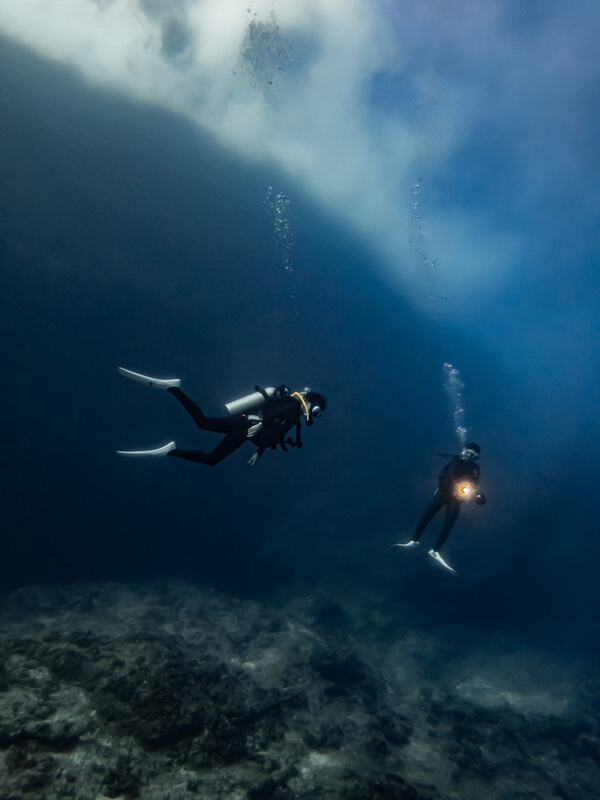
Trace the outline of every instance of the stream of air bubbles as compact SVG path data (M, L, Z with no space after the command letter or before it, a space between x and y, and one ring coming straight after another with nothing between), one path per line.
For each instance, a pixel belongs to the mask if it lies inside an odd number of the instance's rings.
M297 300L299 281L296 274L294 262L294 248L296 243L291 206L291 202L284 193L275 191L271 185L266 188L265 204L271 220L275 249L277 254L278 266L282 266L286 277L286 290L293 309L294 315L298 316Z
M467 432L467 428L464 423L465 411L463 405L463 398L462 393L464 388L464 384L460 376L459 370L449 363L444 363L443 367L444 379L444 387L447 392L450 399L453 411L453 416L455 432L462 446L466 443Z

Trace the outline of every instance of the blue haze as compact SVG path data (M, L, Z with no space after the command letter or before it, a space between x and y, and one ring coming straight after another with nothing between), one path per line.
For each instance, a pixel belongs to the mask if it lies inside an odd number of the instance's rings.
M597 151L592 146L588 172L526 220L518 212L519 181L511 148L513 119L504 119L505 129L482 126L427 188L432 205L452 196L463 207L496 206L499 226L533 228L525 271L518 270L484 297L472 298L445 315L417 309L385 280L369 245L314 202L290 176L240 159L186 121L157 107L125 99L83 83L73 70L47 61L5 38L0 41L0 137L0 217L3 459L1 587L5 591L32 583L184 577L237 595L270 598L324 584L363 593L367 599L404 609L423 627L459 622L597 656L600 603L597 526L599 298L597 210L585 195L598 179ZM328 396L325 418L304 432L304 449L288 453L267 453L255 471L246 470L249 447L212 470L177 461L120 461L115 450L158 446L174 438L181 447L211 447L216 439L200 435L172 397L119 378L117 365L159 376L182 376L184 389L209 413L219 414L225 402L261 385L311 386ZM441 367L449 361L461 370L468 436L481 444L482 484L489 503L463 513L446 549L459 574L457 580L390 546L408 537L433 489L442 461L436 454L459 447ZM293 199L295 294L277 248L265 198L269 185ZM598 105L589 96L590 127L598 134ZM376 102L395 101L383 81Z

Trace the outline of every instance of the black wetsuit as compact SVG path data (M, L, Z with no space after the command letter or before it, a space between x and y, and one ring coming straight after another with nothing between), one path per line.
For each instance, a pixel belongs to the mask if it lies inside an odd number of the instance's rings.
M166 455L212 466L223 460L247 441L253 442L257 447L259 456L268 448L274 449L279 445L286 451L288 445L294 447L301 447L300 434L302 407L301 402L293 398L285 387L280 387L272 397L268 399L261 410L260 419L262 427L252 438L248 438L248 430L257 423L257 419L250 419L244 414L227 417L207 417L195 402L188 397L179 387L171 387L166 390L179 401L194 420L199 429L225 434L220 443L210 452L176 449L171 451ZM296 439L285 438L287 433L296 425Z
M433 497L417 525L412 540L418 541L429 523L436 513L445 505L446 509L444 523L433 549L439 552L444 544L457 518L462 503L472 498L473 493L461 500L460 494L455 494L456 486L462 481L467 480L472 483L473 488L477 487L479 479L479 466L473 459L465 459L459 456L453 456L451 461L441 470L438 481L438 486Z

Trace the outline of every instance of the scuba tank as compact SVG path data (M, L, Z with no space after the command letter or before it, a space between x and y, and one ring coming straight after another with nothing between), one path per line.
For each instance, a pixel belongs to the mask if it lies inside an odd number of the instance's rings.
M234 415L245 413L258 408L267 402L266 394L269 399L275 394L276 390L274 387L266 387L262 392L258 391L228 403L225 406L229 414Z

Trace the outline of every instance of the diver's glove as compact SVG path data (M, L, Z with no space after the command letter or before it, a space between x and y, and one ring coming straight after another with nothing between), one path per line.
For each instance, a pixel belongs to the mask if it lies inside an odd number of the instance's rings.
M261 454L261 453L258 449L251 457L247 463L247 466L251 468L255 466Z
M263 427L263 423L262 422L258 422L250 427L247 432L247 438L250 439L254 437L262 428Z

